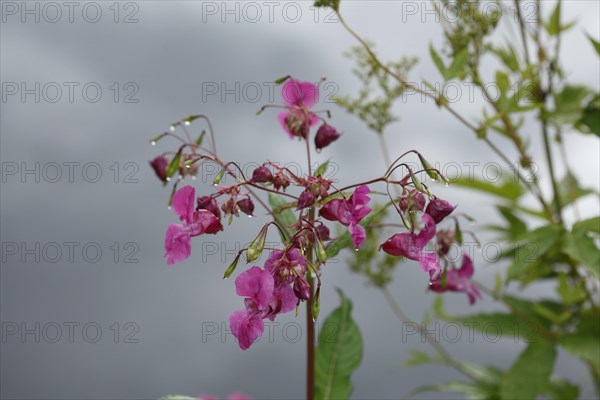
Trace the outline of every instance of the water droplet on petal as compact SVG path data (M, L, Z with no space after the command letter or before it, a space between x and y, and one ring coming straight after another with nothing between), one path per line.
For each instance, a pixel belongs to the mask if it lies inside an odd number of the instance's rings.
M316 149L317 154L318 153L321 153L321 149Z
M154 146L156 145L156 141L151 141L151 145Z
M167 209L170 210L173 208L170 206L168 206Z
M168 177L167 176L166 181L170 182L172 180L170 179L172 178Z
M359 249L360 248L355 248L355 252L356 250L358 253Z
M184 121L184 125L189 126L190 125L190 121Z
M445 187L449 187L449 183L447 181L445 184Z
M252 218L253 216L252 215L248 215L248 218Z
M170 131L175 131L175 126L174 125L170 125Z

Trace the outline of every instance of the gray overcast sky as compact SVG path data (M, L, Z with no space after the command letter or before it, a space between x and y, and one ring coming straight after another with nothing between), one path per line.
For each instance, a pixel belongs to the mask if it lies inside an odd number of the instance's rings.
M163 189L146 163L159 151L172 148L166 142L152 148L147 139L165 130L170 122L196 112L211 116L221 157L249 164L269 160L304 165L304 147L289 140L277 123L275 110L254 116L260 105L279 102L278 93L272 98L269 83L283 74L314 81L325 75L324 94L355 94L358 84L343 53L356 43L326 11L315 12L310 2L196 2L192 1L74 2L71 9L62 2L2 2L0 152L3 175L0 194L2 251L0 308L3 334L0 355L1 397L19 399L129 399L156 398L169 393L225 395L238 389L257 398L300 399L304 391L303 318L284 315L271 328L271 334L244 353L224 330L229 313L243 306L231 280L220 279L237 246L250 241L259 222L242 218L219 236L195 238L192 259L167 269L161 248L166 226L177 219L166 207L167 189ZM364 362L354 376L354 398L403 398L418 385L443 382L460 376L445 367L397 368L413 348L430 351L416 335L403 335L407 328L394 319L381 294L347 270L342 258L323 272L322 316L338 305L334 287L341 287L354 300L354 316L364 335ZM412 81L440 79L428 55L428 43L441 47L441 29L425 1L342 1L343 14L356 31L373 41L384 59L416 55L420 61L411 74ZM396 107L402 120L386 131L392 155L415 147L452 173L457 164L464 175L470 162L478 175L496 158L446 113L417 96L409 96ZM332 123L345 135L317 157L320 162L330 157L339 167L334 177L344 184L377 176L384 170L376 138L357 120L323 99L322 106L333 110ZM564 18L581 23L566 35L562 50L570 82L600 87L599 61L583 35L585 31L598 39L600 7L597 1L565 1ZM470 341L466 331L458 342L445 343L452 353L469 360L507 367L524 345L510 340ZM435 297L426 291L426 279L414 264L399 265L392 291L417 322ZM599 189L598 139L565 134L570 156L582 185ZM476 217L478 227L496 218L489 198L442 185L436 192ZM593 393L584 367L562 353L554 372L587 386L584 396ZM485 104L476 96L470 100L467 86L461 86L455 107L475 119ZM491 285L498 266L487 263L477 255L477 278ZM446 295L447 308L457 312L466 312L465 296ZM598 200L590 197L579 204L582 216L598 215ZM211 192L208 168L195 183L200 193ZM540 286L529 289L525 296L551 295L552 287ZM515 26L502 26L498 39L515 39ZM499 306L487 298L476 306L476 310L496 310ZM539 161L543 151L534 132L531 152ZM448 394L428 394L421 398L456 398ZM544 2L546 13L554 2Z

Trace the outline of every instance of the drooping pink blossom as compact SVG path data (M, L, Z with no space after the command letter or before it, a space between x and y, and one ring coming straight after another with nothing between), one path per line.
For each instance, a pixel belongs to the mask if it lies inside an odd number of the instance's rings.
M264 331L264 324L261 315L250 313L246 310L239 310L232 313L229 318L230 328L233 334L238 339L239 346L242 350L246 350L261 336Z
M445 200L436 197L430 201L425 210L425 213L431 216L436 224L440 223L445 217L452 213L456 206L452 206L450 203Z
M243 296L250 299L255 302L259 311L265 308L268 304L273 294L274 286L274 278L268 271L264 270L257 266L255 266L240 274L235 280L236 292L239 296Z
M422 214L423 227L418 234L411 232L403 232L394 235L381 245L382 250L391 255L404 257L412 260L419 261L421 269L429 274L430 277L434 277L435 273L442 270L435 252L431 251L424 251L424 248L427 244L435 235L436 229L436 225L432 217L427 214Z
M358 224L372 209L367 205L370 199L367 195L371 191L365 184L357 188L349 199L335 199L330 201L319 210L319 215L328 220L340 222L342 225L347 226L352 238L352 242L357 250L366 238L365 231L363 227Z
M177 191L173 196L172 207L175 214L178 215L182 223L169 225L166 233L164 246L165 248L168 266L183 261L189 257L191 253L191 237L198 236L204 234L213 234L218 232L223 229L221 223L214 213L205 209L201 209L195 210L196 201L195 194L195 189L191 186L185 186Z
M476 299L482 297L476 285L470 280L474 273L474 268L471 259L465 254L464 254L461 268L457 269L455 268L446 270L445 274L439 274L435 279L430 282L430 288L431 290L439 293L448 291L461 292L465 293L468 297L470 305L475 303Z

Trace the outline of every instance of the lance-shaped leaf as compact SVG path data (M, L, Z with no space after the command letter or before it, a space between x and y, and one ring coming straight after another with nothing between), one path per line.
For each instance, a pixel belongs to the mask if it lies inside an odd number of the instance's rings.
M538 394L545 392L547 390L557 353L554 343L540 338L538 341L529 343L527 347L512 366L502 378L500 386L500 395L501 399L511 400L518 399L528 400L529 399L534 400Z
M316 350L315 365L315 394L317 399L348 399L353 389L350 377L360 364L362 357L362 338L358 327L351 317L352 304L339 289L342 304L330 314L323 323L319 336L319 343Z

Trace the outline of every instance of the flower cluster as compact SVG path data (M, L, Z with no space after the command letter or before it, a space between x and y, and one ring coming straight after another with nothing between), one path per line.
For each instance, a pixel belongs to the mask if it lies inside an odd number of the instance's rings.
M236 292L239 296L243 296L245 309L239 310L232 313L229 319L230 325L233 335L237 338L240 348L244 350L249 348L251 344L257 340L264 331L263 319L267 318L273 321L278 314L292 311L302 300L308 300L311 296L311 288L305 276L307 267L306 259L302 256L296 247L285 251L274 250L262 268L254 266L240 274L235 280Z
M354 248L358 250L366 239L365 218L372 211L369 185L379 182L402 187L400 198L392 199L388 187L389 205L394 205L408 231L394 234L379 247L388 254L418 261L421 269L428 274L431 290L436 292L455 291L466 292L472 304L480 294L470 279L473 273L473 264L467 256L463 256L463 265L459 269L441 265L450 245L457 240L451 231L438 230L437 226L456 208L431 194L428 188L420 182L407 164L392 165L383 177L337 189L324 175L327 164L306 175L295 174L287 168L268 161L253 170L248 178L235 162L222 162L217 156L213 134L210 130L210 150L204 146L204 132L195 141L184 127L201 116L196 114L173 125L171 131L158 136L153 142L165 136L175 136L183 144L175 153L164 153L150 162L158 178L165 184L178 172L171 200L173 212L180 218L180 223L168 225L164 243L167 265L185 261L191 254L191 238L205 234L215 234L223 230L222 217L228 218L229 224L242 213L252 217L255 212L255 200L275 217L284 210L288 213L285 224L279 219L264 225L256 239L246 248L240 251L234 261L224 273L225 279L233 273L244 250L247 263L254 263L263 252L268 226L272 224L277 227L284 241L284 249L272 251L262 267L254 265L241 272L235 280L236 293L243 298L243 308L232 313L229 318L230 328L242 349L247 349L264 333L264 319L274 320L276 316L296 309L301 302L308 301L314 306L313 317L318 313L321 268L327 263L326 241L332 240L326 221L337 222L346 228ZM319 111L312 110L318 99L320 85L287 78L282 86L283 109L278 118L283 129L290 137L306 141L307 156L310 162L310 128L323 121L314 137L314 147L319 151L341 137L336 129L318 116ZM187 175L195 176L200 162L213 162L222 169L213 180L214 194L197 196L193 186L185 186L176 191L177 184ZM278 197L278 209L271 209L257 196L256 191L264 191ZM408 174L398 181L391 179L391 173L402 165L408 169ZM418 154L426 173L437 174L417 151L408 151ZM428 250L428 245L435 237L440 245L438 251ZM174 126L182 126L187 140L174 134ZM225 175L234 179L232 184L219 187Z
M425 197L420 193L410 192L400 198L399 202L401 210L411 216L420 211L421 215L422 227L418 233L410 232L397 233L388 239L381 245L381 249L392 256L400 256L419 262L421 269L429 275L431 290L437 292L454 291L467 293L470 304L474 303L476 298L482 297L470 279L474 272L472 261L465 253L463 257L463 264L460 269L452 268L442 269L438 256L445 256L450 246L457 238L449 231L439 231L436 236L437 225L453 212L456 207L446 201L436 197L430 200L425 208ZM436 237L439 251L426 250L427 244Z
M215 234L223 229L220 220L220 214L214 204L208 203L205 208L196 207L195 189L191 186L185 186L174 194L172 202L172 208L175 214L179 216L182 224L170 224L166 232L165 243L165 247L167 260L167 264L170 265L187 259L191 253L191 237L198 236L204 234ZM207 201L202 201L203 205Z

